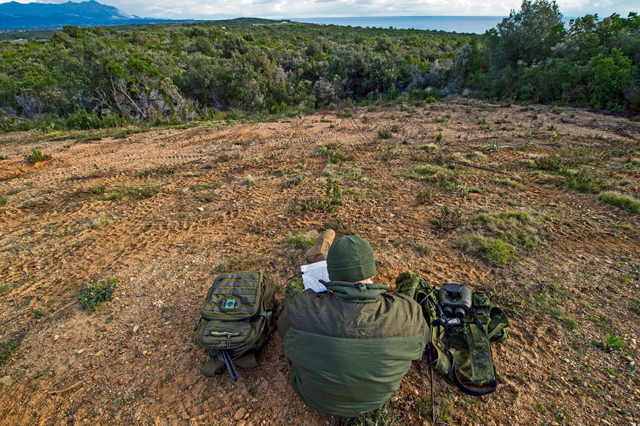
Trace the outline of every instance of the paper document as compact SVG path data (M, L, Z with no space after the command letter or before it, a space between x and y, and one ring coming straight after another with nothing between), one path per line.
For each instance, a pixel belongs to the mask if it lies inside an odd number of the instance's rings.
M326 261L322 261L307 265L302 265L301 268L303 282L305 289L311 289L317 292L323 292L328 290L323 284L318 281L321 279L329 283L329 278Z

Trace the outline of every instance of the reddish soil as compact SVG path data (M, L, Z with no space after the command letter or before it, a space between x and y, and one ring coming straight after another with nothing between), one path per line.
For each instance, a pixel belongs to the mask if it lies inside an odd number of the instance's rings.
M236 384L227 377L205 378L199 373L208 355L194 343L194 329L208 284L216 268L263 268L272 274L279 286L278 299L282 302L285 282L297 272L303 252L282 243L291 235L334 228L340 236L354 231L372 243L378 264L377 282L392 284L396 274L410 268L434 283L459 282L487 291L509 314L513 324L508 341L493 348L501 385L495 394L481 399L464 396L436 375L438 424L487 425L628 425L640 422L640 383L637 374L639 320L640 216L597 201L596 195L577 192L564 185L565 177L533 168L534 160L555 154L590 159L583 162L602 182L603 187L639 197L640 169L631 160L640 158L640 124L623 118L576 110L553 113L547 108L498 107L459 99L425 108L405 104L367 112L366 108L324 113L274 122L147 132L120 139L54 141L35 134L4 135L0 141L0 193L7 200L0 210L0 342L21 342L13 354L0 363L0 424L40 424L273 425L277 424L338 425L344 420L320 415L305 406L288 385L289 371L279 335L269 340L260 367L241 371ZM433 225L443 206L460 209L465 223L481 212L521 211L540 214L542 246L533 251L519 251L517 260L499 269L453 247L455 237L472 231L469 224L446 232ZM388 406L386 424L429 424L429 370L416 362ZM85 286L112 277L119 279L115 297L92 314L79 308L78 297ZM327 176L340 180L343 203L332 212L317 210L295 212L305 199L324 197ZM451 168L459 187L402 177L413 167L427 164ZM342 155L335 164L315 151L333 142ZM607 333L624 339L624 348L609 350L602 345ZM37 147L52 159L31 165L24 157ZM432 189L432 199L418 204L416 192ZM429 142L439 146L436 152L416 148ZM378 137L385 128L391 130L389 140ZM483 149L497 140L497 151Z

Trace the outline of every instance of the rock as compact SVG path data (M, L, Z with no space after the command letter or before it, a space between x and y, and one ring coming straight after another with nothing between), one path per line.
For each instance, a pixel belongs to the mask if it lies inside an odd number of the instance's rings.
M7 375L1 378L0 379L0 385L8 385L12 383L12 381L11 377Z
M394 402L398 400L398 397L396 396L392 396L391 399L392 402Z
M243 418L247 412L246 409L241 407L235 414L234 416L234 420L238 421L239 420L243 419Z
M142 355L145 356L147 355L148 351L146 351L146 350L142 352Z
M138 331L140 327L137 325L135 327L134 325L133 332L133 333L137 333L137 331Z
M59 339L59 335L54 335L53 340L56 341Z
M629 362L632 362L633 360L634 359L629 356L623 356L623 359Z
M204 208L200 207L198 207L198 209L200 212L204 211Z
M550 423L551 426L560 426L558 422L553 421L553 422Z
M236 422L236 426L246 426L246 421L242 420L237 423Z
M83 349L77 350L76 351L77 354L82 354L84 351L84 347Z

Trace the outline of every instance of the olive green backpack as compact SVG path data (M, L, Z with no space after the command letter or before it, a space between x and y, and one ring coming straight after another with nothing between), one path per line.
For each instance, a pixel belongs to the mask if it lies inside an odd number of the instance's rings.
M495 342L502 343L507 337L506 328L510 326L510 321L502 309L491 305L488 297L482 291L473 292L467 285L446 284L440 289L430 286L426 280L419 278L414 272L405 272L396 279L396 293L406 294L421 304L425 318L430 326L430 342L427 348L430 358L434 358L435 368L451 383L456 385L462 392L474 396L488 395L497 389L497 378L490 343Z
M234 382L238 379L235 365L245 368L249 368L258 366L256 358L275 326L274 317L276 307L274 283L267 273L260 272L223 273L214 279L206 297L200 320L196 329L196 342L208 351L211 358L204 366L202 372L205 376L215 377L221 374L226 366Z

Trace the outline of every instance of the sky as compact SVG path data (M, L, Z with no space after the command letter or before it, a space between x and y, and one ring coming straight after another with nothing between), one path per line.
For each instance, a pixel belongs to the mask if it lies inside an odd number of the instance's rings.
M341 0L96 0L102 3L117 7L127 13L143 17L170 19L220 19L236 17L253 17L274 19L328 17L383 16L507 16L511 9L519 9L522 0ZM639 0L556 0L565 17L574 17L597 13L602 18L617 12L625 18L630 11L640 12ZM63 3L68 0L37 0L38 3ZM34 0L16 0L23 4Z

